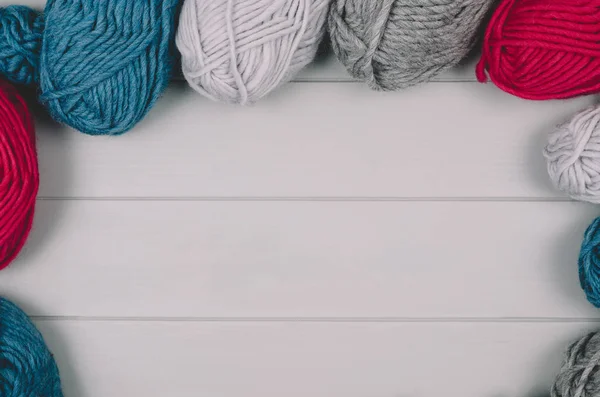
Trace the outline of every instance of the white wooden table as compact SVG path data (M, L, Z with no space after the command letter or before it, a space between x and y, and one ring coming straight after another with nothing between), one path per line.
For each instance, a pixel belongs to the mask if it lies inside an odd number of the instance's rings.
M254 107L242 108L213 103L175 82L149 116L133 131L121 137L89 137L38 117L38 146L42 178L34 231L19 260L0 275L0 293L18 303L33 316L59 361L66 397L170 396L251 397L540 396L547 395L567 343L598 326L599 312L586 302L578 283L576 263L583 232L600 210L595 206L572 202L551 188L542 154L548 130L593 100L587 97L568 101L528 102L509 96L491 85L475 84L471 64L432 83L398 93L377 93L351 80L331 57L321 60L293 82ZM31 0L24 3L41 6L43 1Z

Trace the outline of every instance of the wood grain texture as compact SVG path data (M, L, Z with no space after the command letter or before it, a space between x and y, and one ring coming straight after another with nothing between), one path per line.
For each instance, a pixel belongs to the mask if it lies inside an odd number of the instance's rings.
M165 396L190 397L205 396L236 397L241 396L288 397L447 396L477 397L488 396L547 396L554 376L558 371L565 346L597 324L575 323L406 324L400 323L230 323L95 321L40 321L40 325L62 368L66 396L104 397L109 396Z
M584 230L598 213L598 207L572 202L550 185L542 153L548 131L594 101L591 97L565 101L528 102L507 95L493 86L474 83L474 57L430 84L395 93L377 93L352 80L326 47L316 62L290 83L257 105L243 108L212 103L186 88L182 81L174 81L153 111L134 131L119 137L89 137L53 123L30 92L27 99L35 106L41 185L33 234L18 261L0 275L0 292L32 314L60 363L66 397L144 396L279 397L390 397L395 396L546 397L567 343L600 326L600 313L587 303L579 285L576 262ZM45 0L23 0L22 4L43 8Z
M597 313L586 301L578 285L576 261L583 232L597 213L596 207L566 202L306 202L70 201L41 201L34 233L21 259L0 276L0 290L23 304L30 314L57 316L233 317L402 318L598 317Z
M350 197L391 198L458 197L548 198L563 197L550 184L542 152L548 132L590 102L591 97L571 101L527 102L474 83L431 84L401 93L376 93L356 84L315 83L291 85L277 96L253 107L243 108L213 103L178 85L172 87L155 110L136 130L119 137L91 137L48 123L38 123L41 180L40 197L103 197Z

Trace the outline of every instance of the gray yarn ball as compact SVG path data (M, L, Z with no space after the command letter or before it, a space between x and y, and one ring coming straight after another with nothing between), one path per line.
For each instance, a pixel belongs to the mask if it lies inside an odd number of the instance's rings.
M569 346L560 372L552 389L551 394L552 397L596 397L600 396L600 333L594 332L587 335L578 341Z
M353 77L366 82L374 89L388 91L402 89L431 80L435 76L459 63L468 55L475 43L482 24L495 0L334 0L331 7L328 23L333 49L339 59Z

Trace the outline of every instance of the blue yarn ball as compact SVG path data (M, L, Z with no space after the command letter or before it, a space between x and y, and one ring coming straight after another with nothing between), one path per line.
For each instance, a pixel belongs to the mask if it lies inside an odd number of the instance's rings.
M174 48L175 20L179 0L48 0L43 15L26 7L11 6L0 11L0 73L15 82L27 84L39 82L42 102L46 105L54 119L89 135L118 135L130 130L146 115L166 88L171 75Z
M42 336L24 312L6 299L0 298L0 397L63 397L58 368L52 355L45 344Z
M600 217L595 219L585 232L578 263L579 267L579 277L581 286L583 289L589 302L595 306L600 308Z
M9 6L0 10L0 73L13 83L28 84L37 83L39 79L39 67L43 28L44 24L43 15L27 7L21 6Z

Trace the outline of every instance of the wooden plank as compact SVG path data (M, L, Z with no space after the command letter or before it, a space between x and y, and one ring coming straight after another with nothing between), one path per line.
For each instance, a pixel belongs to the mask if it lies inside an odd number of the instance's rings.
M61 370L66 396L93 397L136 395L147 396L292 397L434 396L439 395L470 397L493 396L546 396L561 365L563 351L569 343L598 325L575 323L466 323L417 323L228 323L93 321L42 321L38 324L56 355Z
M474 83L431 84L405 93L375 93L357 84L297 83L273 98L253 107L241 108L213 103L178 85L173 86L154 112L133 131L121 137L92 137L63 129L41 117L38 127L42 197L364 197L502 197L551 198L564 196L551 187L542 153L547 133L592 99L528 103Z
M236 201L225 202L169 201L41 201L38 206L34 232L20 259L0 275L0 293L26 301L31 314L59 316L231 317L382 318L561 317L576 318L598 317L598 312L585 299L579 286L576 261L584 230L597 214L595 206L568 202L270 202Z

